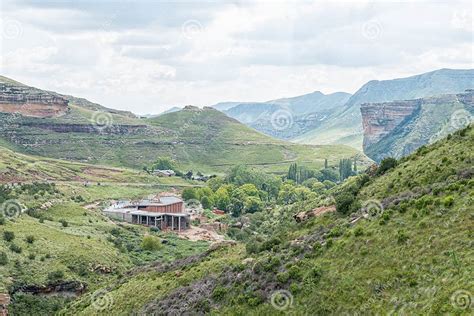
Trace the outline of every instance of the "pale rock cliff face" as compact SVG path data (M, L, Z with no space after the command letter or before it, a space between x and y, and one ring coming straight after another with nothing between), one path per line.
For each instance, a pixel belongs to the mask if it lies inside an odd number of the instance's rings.
M464 93L452 94L447 94L411 100L376 103L366 103L361 105L362 124L364 131L364 139L363 143L364 153L377 162L388 156L399 158L409 154L418 148L442 138L474 121L474 90L468 88Z
M365 103L361 105L362 122L364 133L363 147L364 149L377 142L392 131L407 117L413 114L415 110L419 109L422 103L421 98L416 100L401 101L378 103Z
M18 113L25 116L38 117L58 117L68 112L68 100L57 95L33 88L25 86L17 86L4 83L0 83L0 112L11 113Z

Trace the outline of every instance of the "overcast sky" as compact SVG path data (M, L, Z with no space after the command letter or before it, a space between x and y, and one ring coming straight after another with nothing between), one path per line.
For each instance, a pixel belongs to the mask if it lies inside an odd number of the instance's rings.
M171 107L191 104L199 106L209 105L222 101L263 101L282 97L299 95L317 90L327 93L342 91L353 93L363 84L372 79L389 79L417 74L441 68L473 68L473 7L471 1L209 1L104 1L99 5L94 1L15 1L1 0L0 23L1 63L0 74L37 87L86 98L112 108L131 110L136 113L157 113Z

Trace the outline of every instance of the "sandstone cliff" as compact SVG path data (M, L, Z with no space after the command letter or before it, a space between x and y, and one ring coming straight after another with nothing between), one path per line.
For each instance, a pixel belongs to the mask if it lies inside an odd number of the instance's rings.
M41 90L26 86L13 84L4 82L0 82L0 112L11 113L18 113L25 116L40 117L54 117L62 115L66 113L68 109L68 100L57 95Z
M464 127L474 119L474 90L466 90L465 93L443 95L412 100L362 104L360 108L364 132L363 148L365 153L374 160L379 161L385 157L390 156L398 158L409 154L421 146L435 141L446 136L446 135Z
M363 146L364 150L371 145L377 142L395 129L406 118L413 114L413 112L420 108L423 101L422 99L418 99L414 100L401 101L378 103L365 103L361 105L362 122L364 133Z

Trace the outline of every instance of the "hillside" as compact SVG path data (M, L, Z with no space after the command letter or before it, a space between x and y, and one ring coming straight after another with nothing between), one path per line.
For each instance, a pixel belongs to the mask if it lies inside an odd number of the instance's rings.
M257 132L213 109L209 108L202 110L192 107L172 113L164 114L156 118L142 119L121 111L107 110L83 99L68 97L66 105L62 105L61 113L41 117L25 116L14 113L0 113L0 145L22 153L53 158L120 167L141 169L155 161L160 156L169 157L175 160L183 171L191 170L209 173L220 173L237 164L245 164L254 165L275 172L286 172L289 163L296 161L320 168L327 157L335 165L339 159L359 155L359 152L343 146L302 146L275 140ZM17 106L20 111L28 111L32 105L19 104L12 100L11 107ZM4 97L8 99L10 90L4 90ZM361 155L360 159L362 163L369 161ZM11 84L6 79L3 84L7 86ZM35 107L44 105L35 103ZM51 92L43 92L49 96Z
M315 314L432 314L469 315L472 311L474 253L472 243L474 228L472 214L473 194L474 130L472 126L420 150L400 161L391 169L379 169L379 175L362 175L351 179L315 200L305 201L245 216L246 227L233 229L233 235L243 242L225 247L166 266L153 265L129 273L119 281L109 283L104 295L108 304L98 310L91 292L68 306L68 311L84 315L95 313L106 315L136 312L145 314L192 313L263 315L285 314L300 315ZM327 212L323 215L314 215L312 208L328 203L335 195L339 212ZM306 211L306 216L296 222L292 215ZM351 211L347 214L342 205L350 205ZM351 202L342 202L347 194Z
M342 92L338 92L326 95L316 90L315 92L295 97L278 99L265 102L247 102L241 103L233 102L221 103L212 106L243 123L265 134L281 139L290 139L302 134L317 127L328 117L344 104L349 99L350 94Z
M438 70L410 77L390 80L384 80L380 81L376 80L370 81L364 85L355 93L350 98L344 106L325 121L322 125L311 131L296 138L296 142L308 144L345 144L350 145L356 148L362 148L362 121L360 111L360 105L364 103L385 102L413 99L433 96L445 94L461 93L468 89L474 88L474 70L470 69L465 70L445 69Z
M381 103L370 103L361 105L361 110L364 129L364 152L373 159L378 161L388 156L399 158L405 156L420 147L444 137L453 132L464 127L472 121L474 116L474 90L470 90L465 93L444 95L433 97L412 100Z

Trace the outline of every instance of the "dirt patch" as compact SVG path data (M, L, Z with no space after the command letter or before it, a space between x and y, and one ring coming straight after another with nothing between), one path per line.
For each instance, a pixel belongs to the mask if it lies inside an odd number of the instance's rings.
M181 237L193 241L201 241L220 242L224 241L224 236L220 235L216 232L211 230L193 226L188 229L177 234Z

